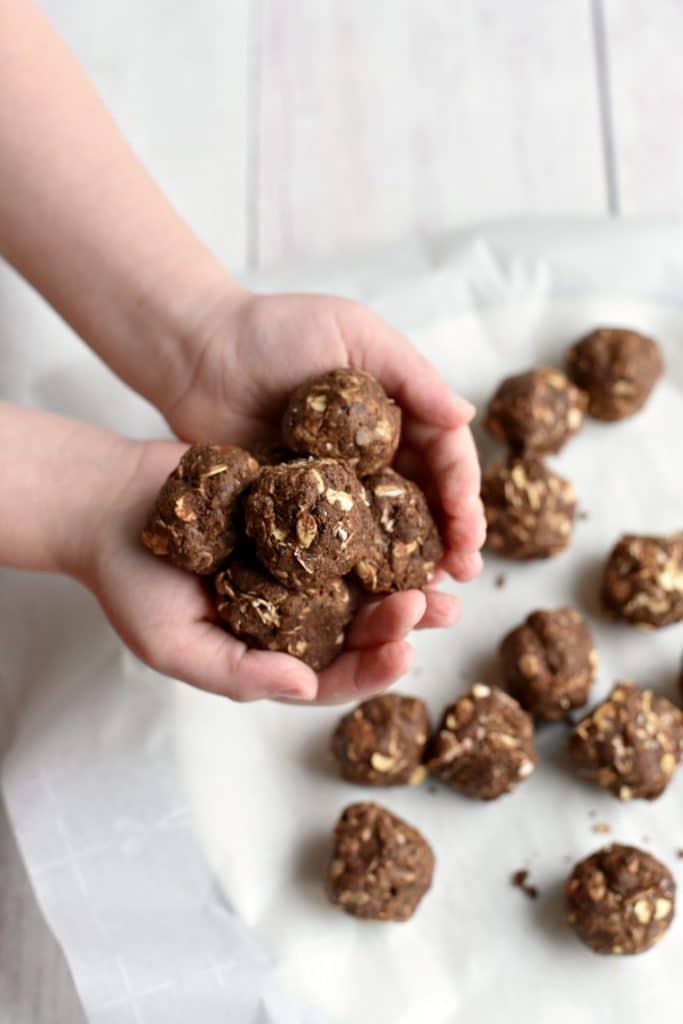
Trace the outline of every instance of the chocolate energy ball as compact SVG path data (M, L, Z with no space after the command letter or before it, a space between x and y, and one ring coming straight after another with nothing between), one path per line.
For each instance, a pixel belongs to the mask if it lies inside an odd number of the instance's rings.
M346 575L365 554L374 534L374 526L364 490L350 466L342 461L331 459L311 459L263 467L247 498L245 505L246 532L255 542L257 556L274 576L288 587L305 587L323 580Z
M370 551L356 566L356 573L364 587L372 593L380 593L424 587L433 578L436 566L443 554L443 548L438 531L423 493L417 485L391 469L385 469L368 477L363 481L376 527L375 540Z
M674 915L675 883L669 870L649 853L630 846L611 844L577 863L565 885L567 921L586 945L597 954L641 954L659 941L669 927Z
M435 861L431 847L417 830L375 803L355 803L345 809L335 827L333 835L334 848L327 875L326 888L329 899L348 913L361 919L402 922L412 917L419 903L431 884Z
M601 598L606 611L630 623L646 628L658 628L683 620L683 531L669 536L644 536L628 535L621 537L609 556L602 579Z
M587 394L589 415L599 420L613 421L632 415L644 405L663 370L663 363L659 347L654 340L634 331L620 328L600 328L573 345L567 352L567 372L577 386Z
M336 578L325 581L313 581L305 589L289 590L254 562L235 557L214 581L218 596L217 609L220 616L232 633L251 647L286 653L298 658L317 671L324 669L334 658L343 646L344 630L350 619L352 611L349 591L343 580Z
M641 690L632 682L620 682L614 688L610 696L577 724L570 735L569 751L572 762L580 774L608 790L624 801L634 798L656 799L670 783L683 751L683 712L666 699L654 696L651 690Z
M421 783L426 774L422 760L429 732L429 718L425 703L418 698L393 694L384 694L364 701L340 720L332 736L332 751L344 779L352 783L380 786Z
M141 536L143 544L156 555L167 558L178 567L202 575L214 573L232 552L237 544L240 512L238 499L247 486L254 480L259 470L258 463L249 453L235 446L196 444L187 450L160 490Z
M570 710L585 704L597 669L597 655L591 634L583 618L573 609L564 608L555 610L538 610L529 615L524 623L510 632L503 640L500 649L502 675L508 690L526 710L540 718L551 720L564 718Z
M321 457L341 458L350 461L360 477L374 472L391 463L399 442L401 419L400 409L388 397L379 383L370 374L344 367L329 372L302 385L292 395L283 420L283 435L286 444L295 451Z
M496 553L519 560L550 557L562 551L570 541L576 505L575 493L571 483L549 470L541 460L511 456L505 460L497 460L490 464L484 474L481 492L488 528L487 547Z
M530 371L504 379L490 402L484 425L491 435L507 444L511 449L529 454L539 454L557 452L571 436L577 432L582 424L586 398L563 373L550 366L543 365Z
M533 725L530 717L513 698L498 688L476 683L470 692L446 708L438 731L432 741L427 766L428 771L469 796L487 800L494 799L510 791L533 772L537 760L533 742Z

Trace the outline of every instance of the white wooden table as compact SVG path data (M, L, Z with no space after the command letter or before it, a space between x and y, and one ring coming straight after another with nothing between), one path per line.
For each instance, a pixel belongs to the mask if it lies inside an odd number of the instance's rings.
M341 249L450 229L469 222L512 215L683 214L683 133L678 129L683 102L683 2L679 0L305 0L196 0L191 4L165 4L159 0L101 0L83 5L66 0L41 0L85 66L135 148L190 223L233 270L252 269L282 260L328 256ZM0 813L0 1022L79 1024L82 1016L62 954L42 922L4 816ZM1 288L21 287L3 272Z

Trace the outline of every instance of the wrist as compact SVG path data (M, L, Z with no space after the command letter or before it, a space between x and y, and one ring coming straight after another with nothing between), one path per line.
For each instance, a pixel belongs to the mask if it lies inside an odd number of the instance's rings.
M215 376L217 366L230 366L232 353L236 350L245 308L254 297L252 292L238 285L223 273L220 279L211 285L196 288L181 317L175 321L173 348L175 358L168 363L172 368L153 396L148 397L169 423L178 436L186 440L215 439L195 436L197 428L197 396L217 390Z
M64 573L83 580L93 557L97 524L130 469L136 445L104 429L37 410L0 402L0 435L3 441L0 451L0 473L4 486L4 501L0 518L0 564L27 570Z
M161 485L175 467L186 448L186 444L170 441L132 441L116 435L108 435L106 447L100 448L98 464L93 460L91 470L83 479L83 491L87 496L75 510L72 528L61 534L58 543L60 571L77 579L97 594L105 575L110 574L121 552L132 546L148 559L139 536Z
M182 288L170 283L146 301L142 313L145 323L145 336L148 340L144 346L150 357L141 361L146 364L145 382L138 390L168 419L200 374L203 357L219 329L223 344L229 344L237 331L236 325L240 309L251 293L234 282L218 264L177 275L183 282Z
M98 557L98 551L112 519L112 513L134 478L142 444L88 425L86 433L76 437L77 447L64 470L64 481L62 492L66 497L53 519L54 525L52 540L53 571L70 576L92 589Z

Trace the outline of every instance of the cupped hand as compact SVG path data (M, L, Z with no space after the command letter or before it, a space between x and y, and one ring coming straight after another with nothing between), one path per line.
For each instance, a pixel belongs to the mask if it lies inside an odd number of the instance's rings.
M413 591L370 602L362 608L348 630L346 648L330 667L319 674L289 655L249 649L220 626L209 583L155 557L141 545L140 530L160 485L175 465L187 445L167 442L131 443L124 444L111 461L110 491L98 496L98 507L88 515L88 533L81 578L97 597L114 628L136 656L161 673L239 701L270 698L321 703L336 703L362 698L385 688L406 672L412 661L412 650L404 638L416 626L447 625L457 617L458 606L446 595Z
M257 295L241 292L227 294L214 305L191 346L190 368L179 392L162 411L178 436L188 440L226 441L245 445L277 434L289 394L306 379L339 366L348 365L371 372L403 409L403 430L396 466L408 476L416 478L426 490L438 516L445 548L442 568L459 581L469 580L480 572L485 526L479 494L479 463L468 424L475 411L468 402L453 394L436 371L401 334L363 305L337 298L308 295Z

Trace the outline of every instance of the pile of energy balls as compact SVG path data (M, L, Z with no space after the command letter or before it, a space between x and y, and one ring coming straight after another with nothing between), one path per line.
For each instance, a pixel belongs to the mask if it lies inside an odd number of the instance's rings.
M250 646L294 655L319 672L340 652L355 603L349 582L374 595L422 587L431 581L444 550L425 497L417 485L390 468L400 437L401 411L372 376L357 370L340 367L302 385L292 396L281 424L284 443L250 452L230 445L192 445L163 485L142 534L143 543L155 554L169 559L175 566L214 579L218 613L229 631Z
M290 653L318 669L328 664L341 648L354 605L347 577L373 594L424 586L432 579L443 549L425 498L417 486L388 467L398 446L401 413L369 375L341 368L305 384L293 394L283 421L284 447L249 453L230 446L192 446L162 489L142 535L145 545L182 568L214 578L218 612L228 629L250 645ZM500 687L477 683L444 710L438 728L432 732L426 704L417 697L390 693L366 700L341 718L332 736L332 752L343 780L368 786L418 785L431 775L471 798L489 800L510 792L535 770L534 720L563 720L587 703L599 662L588 624L575 609L536 610L500 642ZM490 434L507 445L508 455L485 469L481 493L488 525L487 547L513 559L548 558L567 547L577 507L572 487L542 462L580 429L584 415L618 421L643 407L663 369L657 343L633 331L604 327L575 344L567 353L567 375L546 365L504 380L491 400L485 423ZM606 699L572 727L568 751L576 772L624 800L657 798L669 784L683 756L683 713L673 703L629 682L619 682ZM421 832L374 802L348 805L335 826L326 889L331 901L358 918L386 921L409 920L431 884L436 858ZM675 885L669 870L647 852L614 843L577 863L566 884L567 920L596 953L643 953L663 935L673 918ZM683 620L683 534L666 537L626 536L619 539L604 568L601 596L606 613L647 630Z

